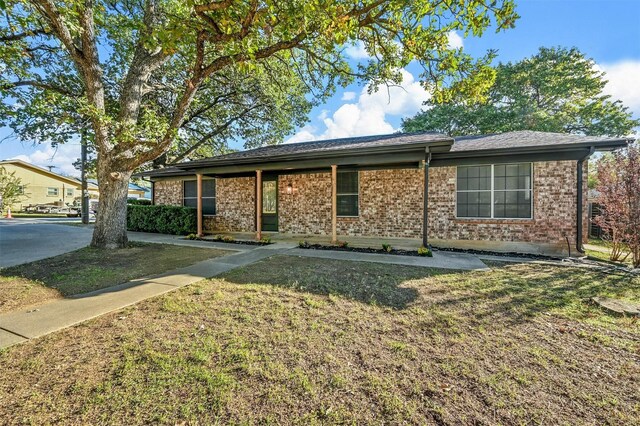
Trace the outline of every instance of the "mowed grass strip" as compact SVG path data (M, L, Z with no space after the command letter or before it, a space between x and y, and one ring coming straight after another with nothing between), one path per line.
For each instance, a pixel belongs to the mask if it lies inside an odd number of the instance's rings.
M230 272L220 279L206 280L55 334L0 352L0 402L0 423L157 424L639 424L640 325L629 318L612 317L586 302L590 296L605 295L638 300L640 279L575 268L533 264L506 265L494 263L488 272L458 272L370 263L278 256Z
M153 275L192 264L199 261L228 254L228 251L221 250L162 244L155 244L131 242L127 248L112 250L100 250L87 247L65 254L17 266L0 269L0 314L58 298L80 294L108 287L146 276Z

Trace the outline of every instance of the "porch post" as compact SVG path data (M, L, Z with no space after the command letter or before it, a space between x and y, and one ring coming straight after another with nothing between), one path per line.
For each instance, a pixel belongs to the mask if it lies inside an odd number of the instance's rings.
M261 235L262 221L261 213L262 211L262 170L256 170L256 239L259 240L263 237Z
M424 178L423 201L423 227L422 244L424 247L428 247L428 197L429 175L429 168L431 156L431 153L429 152L429 148L426 148L426 157L424 163Z
M331 165L332 175L331 174L332 188L332 243L337 243L337 165Z
M197 180L197 236L199 237L203 236L203 225L202 202L202 174L196 174Z

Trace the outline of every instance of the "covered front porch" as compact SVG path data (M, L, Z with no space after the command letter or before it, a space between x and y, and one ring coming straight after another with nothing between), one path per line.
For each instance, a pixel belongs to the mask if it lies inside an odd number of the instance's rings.
M429 168L432 152L448 151L451 141L445 139L404 145L360 148L355 152L348 148L331 153L324 152L307 159L297 156L274 161L273 157L253 160L246 163L237 158L231 165L217 160L202 160L185 165L183 170L195 177L195 199L198 213L197 234L203 238L206 234L223 234L246 240L261 240L266 234L274 241L321 243L335 243L345 241L356 247L380 247L383 242L397 248L414 250L422 245L428 246L427 227ZM203 210L203 199L209 198L203 192L203 182L214 180L216 213L208 216Z

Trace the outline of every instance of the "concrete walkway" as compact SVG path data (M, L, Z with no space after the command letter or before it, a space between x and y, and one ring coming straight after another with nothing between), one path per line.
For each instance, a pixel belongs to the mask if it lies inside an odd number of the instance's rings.
M135 280L116 286L0 315L0 349L54 332L79 323L191 284L201 280L217 276L235 268L248 265L274 255L287 255L355 261L375 262L391 264L463 270L483 270L488 268L475 256L461 253L435 252L433 258L308 249L298 249L294 243L277 243L265 246L257 246L184 240L173 236L153 234L130 233L131 240L233 250L237 253L202 261L196 264L154 276Z
M210 277L214 277L235 268L247 265L288 250L290 246L274 244L269 246L256 248L225 256L202 261L193 265L148 278L135 280L119 285L21 310L0 315L0 349L35 338L39 337L113 311L118 310L146 299L160 295ZM211 243L203 242L210 247ZM224 248L229 250L228 243Z

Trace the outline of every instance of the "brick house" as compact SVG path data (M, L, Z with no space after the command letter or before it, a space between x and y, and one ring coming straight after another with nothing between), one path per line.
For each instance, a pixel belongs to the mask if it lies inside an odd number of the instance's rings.
M592 153L625 147L631 140L527 131L520 131L494 135L453 138L435 133L398 134L276 145L177 164L172 167L141 173L153 182L153 203L198 207L199 211L198 232L256 232L257 238L264 232L277 232L295 235L328 235L334 240L358 236L415 239L435 246L553 254L566 254L580 250L587 233L587 160Z

